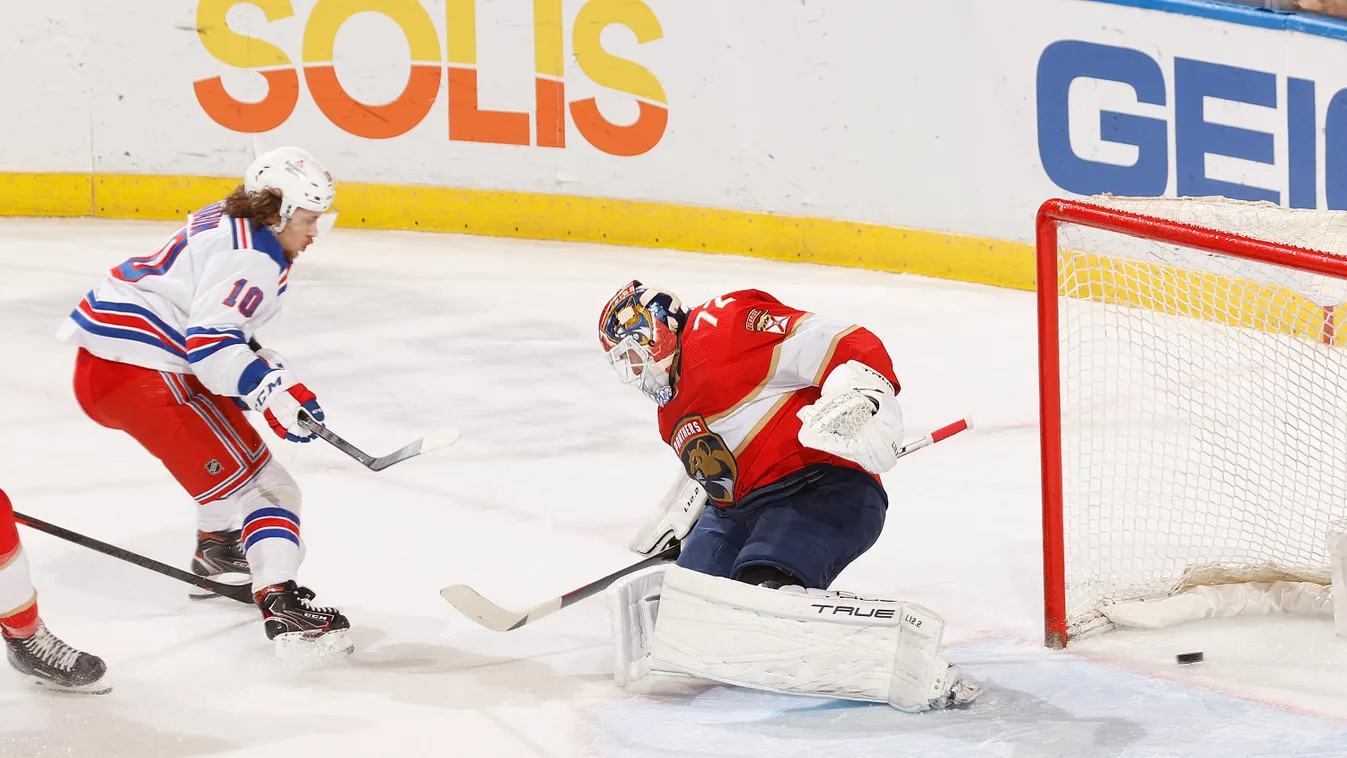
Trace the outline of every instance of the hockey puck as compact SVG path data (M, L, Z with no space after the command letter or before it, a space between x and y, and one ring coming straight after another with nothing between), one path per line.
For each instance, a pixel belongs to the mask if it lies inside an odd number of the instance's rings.
M1204 654L1201 652L1190 652L1176 655L1176 660L1179 665L1187 665L1204 662Z

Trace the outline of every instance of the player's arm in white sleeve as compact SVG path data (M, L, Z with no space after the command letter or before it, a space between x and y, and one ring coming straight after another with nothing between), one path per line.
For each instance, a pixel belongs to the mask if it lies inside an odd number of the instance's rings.
M211 258L199 281L189 316L187 334L188 359L194 373L207 389L218 395L238 397L252 410L262 413L276 434L291 441L308 442L314 435L298 423L301 408L316 420L321 421L325 418L315 396L286 367L270 364L248 346L249 320L261 310L266 301L277 297L278 279L275 264L262 253L249 250L220 252Z

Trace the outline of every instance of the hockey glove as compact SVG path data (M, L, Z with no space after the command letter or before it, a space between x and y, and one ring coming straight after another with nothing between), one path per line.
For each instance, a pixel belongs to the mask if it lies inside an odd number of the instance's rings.
M264 375L255 389L243 398L252 410L262 413L271 429L279 436L291 442L309 442L314 435L299 424L299 414L302 408L314 421L322 422L325 416L314 395L305 385L297 382L289 370L280 367Z
M853 461L872 473L878 474L886 472L895 466L904 433L902 416L892 384L877 371L857 361L849 361L832 371L824 382L819 400L812 405L802 408L797 414L803 423L798 438L801 444Z
M255 339L250 339L249 346L257 357L262 359L271 369L278 369L285 368L285 361L281 355L275 351L260 346ZM230 398L244 412L254 410L244 397L234 396Z
M629 544L629 550L641 555L653 555L682 542L692 530L707 504L707 494L699 484L680 471L674 482Z

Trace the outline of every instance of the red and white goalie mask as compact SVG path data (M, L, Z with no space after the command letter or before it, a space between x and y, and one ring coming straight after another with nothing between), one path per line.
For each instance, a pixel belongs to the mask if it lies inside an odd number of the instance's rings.
M671 377L671 371L678 347L678 334L688 316L677 295L633 281L621 289L604 307L599 322L600 342L619 378L625 383L638 388L662 406L670 401L674 394Z

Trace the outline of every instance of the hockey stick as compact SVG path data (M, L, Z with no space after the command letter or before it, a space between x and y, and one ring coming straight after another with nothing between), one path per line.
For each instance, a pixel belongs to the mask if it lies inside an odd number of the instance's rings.
M967 417L937 429L919 439L900 447L896 457L900 458L918 450L941 441L961 432L973 428L973 422L971 417Z
M441 589L441 596L462 613L484 627L497 631L508 631L516 629L600 592L622 577L662 562L674 560L680 551L680 546L676 544L637 563L520 613L509 611L491 602L466 585L455 585Z
M380 471L401 462L425 453L452 445L459 437L459 432L454 429L445 430L433 435L426 435L391 453L380 457L372 456L362 451L328 428L311 417L305 412L301 411L299 418L300 425L373 471Z
M465 584L446 587L440 591L441 596L463 614L486 628L496 631L511 631L602 591L619 579L648 567L676 559L681 547L676 543L670 548L563 595L540 604L522 613L510 611L493 603ZM969 416L942 427L900 448L896 455L900 458L971 428L973 423Z
M133 564L246 604L254 605L250 585L229 585L206 578L80 534L15 511L14 516L16 522L53 536Z
M459 432L455 429L444 430L432 435L426 435L387 455L376 457L362 451L313 418L305 411L301 409L298 420L301 426L373 471L379 471L416 456L452 445L459 437ZM249 338L248 347L255 352L264 349L255 338Z

